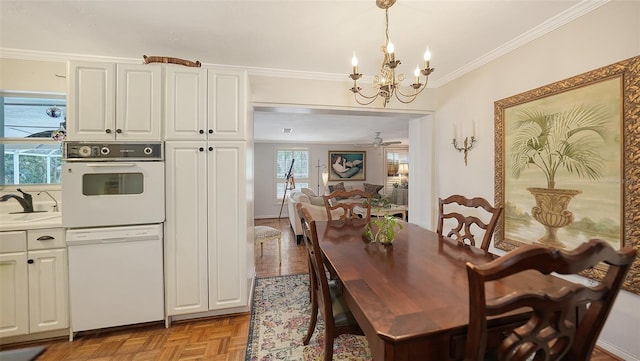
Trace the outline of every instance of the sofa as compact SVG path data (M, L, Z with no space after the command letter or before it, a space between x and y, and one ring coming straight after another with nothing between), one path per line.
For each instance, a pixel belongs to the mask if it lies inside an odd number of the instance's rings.
M306 209L308 209L311 216L314 220L327 220L327 216L323 197L316 195L314 191L308 188L302 188L300 191L292 190L287 199L287 211L291 227L296 237L297 244L300 244L302 240L302 229L299 216L298 216L296 207L298 203L303 203Z
M299 216L296 208L298 203L303 203L308 210L311 216L314 220L327 220L326 210L323 197L316 194L312 189L307 188L303 188L299 190L294 190L288 195L287 202L287 210L291 228L296 236L297 243L300 244L302 240L302 229ZM345 190L350 191L356 189L372 191L376 189L376 194L383 186L370 187L370 185L362 184L356 185L343 185ZM361 202L363 198L352 198L337 200L339 202L351 203L352 202ZM342 213L342 210L338 209L333 211L338 218ZM329 185L329 191L332 191L332 187Z

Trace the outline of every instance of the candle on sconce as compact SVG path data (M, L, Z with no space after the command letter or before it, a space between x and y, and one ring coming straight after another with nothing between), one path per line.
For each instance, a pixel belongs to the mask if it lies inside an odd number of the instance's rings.
M352 59L353 73L353 74L357 74L358 68L358 61L356 56L355 51L354 51Z
M472 135L475 139L476 136L477 130L477 125L474 119L472 122L472 127L473 127L472 131Z
M416 80L415 79L415 84L418 84L419 83L420 69L418 65L417 65L415 70L414 73Z
M453 127L453 139L455 140L457 137L457 132L456 125L454 122Z

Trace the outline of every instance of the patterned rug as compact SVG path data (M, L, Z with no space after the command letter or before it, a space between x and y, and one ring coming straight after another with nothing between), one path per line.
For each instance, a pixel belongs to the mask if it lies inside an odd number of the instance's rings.
M246 356L246 361L270 361L274 360L309 361L323 360L324 330L323 319L319 316L315 331L309 345L305 346L302 342L308 328L311 311L309 293L309 277L306 273L301 275L282 276L256 279L254 297ZM366 339L362 336L348 335L340 335L335 339L333 360L372 360Z

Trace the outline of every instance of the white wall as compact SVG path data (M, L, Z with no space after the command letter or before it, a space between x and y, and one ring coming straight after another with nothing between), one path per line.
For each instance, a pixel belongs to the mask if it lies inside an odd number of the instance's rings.
M310 188L317 192L323 193L322 177L318 177L318 172L322 173L322 168L317 169L318 159L321 165L328 165L328 151L347 150L366 151L366 163L365 168L366 180L351 181L345 181L345 185L367 183L385 185L386 169L384 163L384 156L382 148L363 148L344 145L314 144L289 144L255 143L255 183L254 187L255 205L254 218L278 218L281 202L276 201L275 174L275 152L278 147L308 147L310 151ZM287 217L287 208L285 203L282 212L282 217ZM333 181L328 184L338 183ZM318 178L320 185L318 190Z
M436 164L435 179L437 196L457 193L494 199L494 102L525 91L639 55L640 51L640 2L630 1L614 1L464 76L437 89L436 114ZM622 290L599 340L600 345L626 360L640 360L640 337L638 331L640 323L640 296ZM453 122L466 123L469 128L473 119L478 123L478 142L475 149L469 153L469 166L464 166L462 154L454 150L451 144Z
M26 60L8 59L4 58L0 60L0 89L4 90L21 91L48 92L63 93L67 93L66 67L66 63L62 62L53 62Z

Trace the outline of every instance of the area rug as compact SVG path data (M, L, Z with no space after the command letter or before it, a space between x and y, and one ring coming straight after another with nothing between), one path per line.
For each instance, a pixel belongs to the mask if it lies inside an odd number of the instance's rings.
M250 327L245 361L270 361L274 360L311 361L322 360L324 356L323 348L324 342L323 332L325 326L320 316L314 333L308 346L304 346L302 342L308 328L311 311L309 293L309 274L300 274L256 279ZM371 360L371 355L365 337L353 335L341 335L335 338L333 360Z

